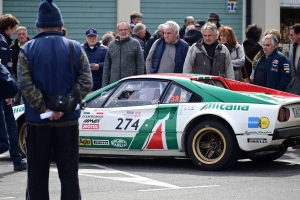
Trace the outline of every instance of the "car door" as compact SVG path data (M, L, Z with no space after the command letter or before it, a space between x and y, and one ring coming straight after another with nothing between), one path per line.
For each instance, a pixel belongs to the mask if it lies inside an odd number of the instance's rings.
M159 97L163 92L168 82L164 81L159 81L152 79L146 80L127 80L122 82L118 87L110 96L103 108L96 109L92 112L103 112L103 119L101 119L100 129L91 141L94 148L119 149L130 149L139 150L143 149L155 123L156 123L158 114L157 110Z
M188 103L193 93L179 85L172 83L168 89L161 103L159 104L157 112L158 112L157 120L153 128L152 133L148 142L145 149L148 150L176 150L181 149L179 142L181 138L177 133L177 128L178 126L177 121L177 117L179 110L180 105L184 103Z

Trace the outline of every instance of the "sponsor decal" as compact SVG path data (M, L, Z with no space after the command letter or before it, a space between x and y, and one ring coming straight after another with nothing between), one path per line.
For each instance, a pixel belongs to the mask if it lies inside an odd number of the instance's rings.
M272 134L272 131L245 131L245 134Z
M294 115L295 119L296 118L300 117L300 107L296 107L298 108L292 108Z
M195 105L181 105L179 108L179 115L187 115L192 114L195 110Z
M21 107L14 107L13 109L13 113L24 112L25 108L24 106L19 106Z
M82 124L82 129L89 130L99 130L100 126L99 124Z
M286 67L285 66L284 71L289 71L289 69L290 68Z
M218 103L207 103L209 104L205 104L200 110L216 109L217 110L226 110L230 111L234 110L247 111L249 110L249 105L242 105L234 104Z
M90 114L90 112L83 112L83 114Z
M127 142L125 140L119 139L115 139L111 141L111 145L117 147L126 147L127 146Z
M104 117L101 115L82 115L81 118L96 118L100 119Z
M128 111L124 114L122 115L126 117L126 119L140 118L141 112L135 111Z
M260 117L262 118L256 117L249 117L248 120L248 128L258 128L265 129L269 127L270 122L268 118L266 117Z
M101 115L105 114L102 112L96 112L96 114Z
M82 122L85 123L99 123L100 119L86 119Z
M80 138L79 141L79 145L82 146L91 146L91 140L89 139Z
M279 64L279 60L273 60L273 64L278 65Z
M93 145L103 145L108 146L109 145L109 141L107 140L93 140Z
M1 47L1 50L7 50L7 48L3 47Z
M248 138L247 141L248 139L248 143L267 143L267 139L265 138Z

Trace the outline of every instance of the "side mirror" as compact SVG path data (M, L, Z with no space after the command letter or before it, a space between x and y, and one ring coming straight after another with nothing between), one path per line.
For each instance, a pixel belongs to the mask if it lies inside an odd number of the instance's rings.
M86 107L86 101L84 100L82 100L80 104L80 107L83 111Z

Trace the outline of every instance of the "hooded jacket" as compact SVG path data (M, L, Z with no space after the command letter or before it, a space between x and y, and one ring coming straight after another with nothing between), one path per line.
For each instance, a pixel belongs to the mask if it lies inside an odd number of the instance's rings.
M204 46L203 40L200 41L192 45L188 52L185 60L183 69L183 73L189 73L206 74L218 76L222 75L226 78L234 80L235 79L234 72L231 60L230 52L228 50L226 46L218 42L215 50L215 54L213 62L213 65L211 65L210 59Z

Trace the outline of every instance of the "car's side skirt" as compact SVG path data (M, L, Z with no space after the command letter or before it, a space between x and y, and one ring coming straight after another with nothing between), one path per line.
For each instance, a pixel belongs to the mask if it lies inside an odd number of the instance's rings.
M185 152L181 152L177 150L146 150L142 151L136 150L129 150L131 151L125 150L112 150L98 149L84 148L80 148L79 151L80 156L89 155L102 155L121 156L142 156L161 157L186 157L186 156Z

